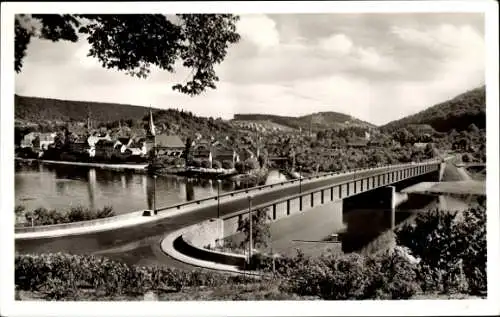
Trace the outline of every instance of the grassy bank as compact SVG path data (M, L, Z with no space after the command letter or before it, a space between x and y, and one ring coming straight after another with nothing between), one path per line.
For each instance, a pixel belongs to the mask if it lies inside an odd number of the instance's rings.
M27 226L37 226L59 224L83 221L106 218L116 216L112 208L112 207L107 206L101 209L96 209L96 210L79 206L71 208L67 211L48 210L42 207L31 211L25 211L24 206L18 206L15 208L16 222L16 226L20 227Z

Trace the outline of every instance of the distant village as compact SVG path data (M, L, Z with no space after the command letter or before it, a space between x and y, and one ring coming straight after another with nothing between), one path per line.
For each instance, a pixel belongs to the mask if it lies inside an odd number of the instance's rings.
M69 126L62 132L30 132L23 137L17 150L17 157L45 159L50 160L94 162L105 163L150 163L153 156L156 162L162 162L172 166L181 167L185 165L185 153L189 150L190 164L196 167L233 169L237 162L255 159L260 155L259 148L255 149L251 147L252 139L245 138L236 147L229 136L222 137L204 136L196 132L189 145L178 135L163 133L156 134L154 123L150 122L149 129L142 134L140 130L134 132L132 136L127 136L120 126L118 133L111 133L106 129L92 129L90 121L85 124L77 124Z

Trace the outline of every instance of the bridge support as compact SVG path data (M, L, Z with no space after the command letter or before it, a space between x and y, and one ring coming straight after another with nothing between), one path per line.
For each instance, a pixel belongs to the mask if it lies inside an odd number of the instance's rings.
M346 212L362 212L378 210L381 214L381 218L383 218L384 226L385 227L393 229L395 226L395 212L397 205L405 200L404 197L399 197L395 186L384 186L352 197L344 198L343 201L343 210ZM367 219L368 223L371 220Z
M384 209L384 212L388 214L387 215L390 221L390 228L392 231L395 227L395 221L396 199L396 190L395 186L388 186L381 189L385 191L384 196L386 195L387 197L388 198L383 200L386 201L387 205Z

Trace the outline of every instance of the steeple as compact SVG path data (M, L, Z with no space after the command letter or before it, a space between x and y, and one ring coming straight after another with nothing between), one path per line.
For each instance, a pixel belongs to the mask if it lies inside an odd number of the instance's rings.
M87 129L89 133L92 128L91 125L91 112L89 108L87 108Z

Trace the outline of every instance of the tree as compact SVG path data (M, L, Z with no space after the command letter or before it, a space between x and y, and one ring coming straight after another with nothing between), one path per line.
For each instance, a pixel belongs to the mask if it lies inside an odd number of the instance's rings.
M232 161L228 160L223 160L222 163L222 168L226 169L230 169L234 168L234 165Z
M267 208L252 210L252 231L253 247L260 248L267 248L271 237L270 226L268 221L270 218L267 213ZM244 219L243 218L239 221L237 231L243 233L245 238L241 243L241 247L244 247L248 245L250 236L250 222L248 217Z
M33 36L55 42L62 40L76 43L80 37L85 37L91 47L87 56L97 58L104 68L115 69L140 78L145 78L149 75L151 66L173 73L175 64L180 61L183 66L191 70L190 79L184 84L175 84L172 88L190 96L199 95L208 88L215 89L215 83L219 80L213 66L222 62L226 56L229 45L239 42L240 37L236 30L236 23L240 17L229 14L178 14L174 16L168 16L161 14L112 15L48 14L20 14L15 16L15 70L20 73L28 45Z
M220 161L214 160L212 162L212 168L219 169L223 166L222 165Z
M205 159L201 161L201 167L204 168L210 168L210 161L207 159Z
M188 137L185 144L185 149L182 155L185 160L185 166L188 166L190 161L191 161L191 155L190 151L192 143L192 139L189 137Z

